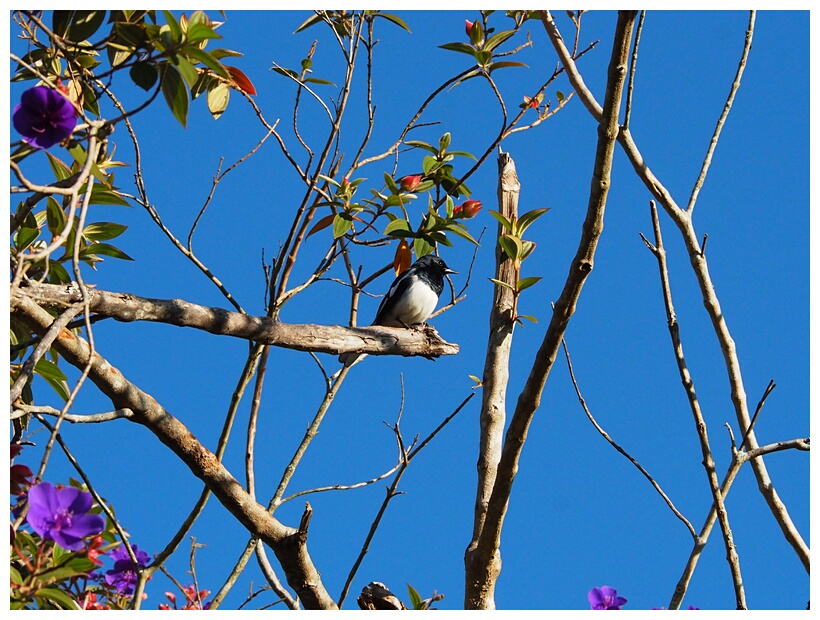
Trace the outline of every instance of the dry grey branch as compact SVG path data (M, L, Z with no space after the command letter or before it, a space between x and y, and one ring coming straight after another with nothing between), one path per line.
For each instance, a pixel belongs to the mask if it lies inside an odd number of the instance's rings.
M572 383L580 403L587 417L602 437L620 453L628 459L647 479L661 496L678 519L682 521L687 528L694 539L697 539L697 535L691 523L680 513L671 500L661 488L659 485L643 466L612 439L610 435L599 425L590 411L580 391L574 372L566 341L562 339L562 344Z
M489 336L482 382L482 404L480 417L479 457L477 465L478 478L472 539L465 552L465 565L469 565L483 527L501 455L506 414L506 393L509 376L509 360L515 324L514 317L514 294L511 288L495 285L489 321ZM517 217L520 186L514 162L510 154L501 152L498 157L498 192L499 212L511 222ZM495 278L514 287L516 283L516 271L514 263L501 248L500 244L495 245L496 265ZM497 227L497 239L505 231L500 223ZM500 564L500 556L496 559Z
M81 368L88 365L90 379L112 402L117 408L129 408L134 412L133 421L146 427L187 465L193 474L202 480L231 514L254 535L258 536L274 550L286 574L288 582L308 608L331 609L337 607L327 593L307 551L306 535L299 530L285 526L271 516L264 507L255 502L216 457L196 440L187 428L166 410L152 397L130 382L104 359L97 354L91 355L88 344L82 339L63 330L54 345L68 363ZM11 311L35 332L45 332L51 324L51 316L26 296L19 296L11 301Z
M225 335L296 350L335 354L357 352L379 355L419 355L433 357L458 353L458 346L442 340L431 326L423 330L384 327L350 328L336 325L288 324L266 317L256 317L216 308L202 306L178 299L166 300L144 298L124 293L89 290L89 307L92 312L112 317L120 321L151 321L198 329L218 335ZM36 301L42 305L65 306L81 301L81 294L72 287L32 283L13 295L19 299L25 297Z
M750 427L748 407L737 351L718 300L704 254L692 221L691 213L679 207L665 186L659 181L643 158L628 128L622 127L617 139L638 176L677 226L681 234L703 297L704 305L712 323L723 355L731 391L731 399L740 428L746 429ZM758 458L751 462L759 488L781 530L808 572L810 571L810 550L794 524L785 506L776 491L763 460ZM543 24L554 47L567 71L567 76L587 109L597 121L601 117L601 108L590 91L586 86L549 13L545 11L541 14ZM746 439L751 450L759 446L752 431Z
M595 251L603 228L603 218L609 189L615 141L618 135L618 117L626 76L626 66L635 12L621 11L618 16L608 74L603 117L598 129L598 140L587 212L576 256L573 260L563 289L525 385L519 396L505 439L495 483L488 507L486 520L470 563L466 568L465 607L469 609L491 609L495 607L493 590L501 568L495 560L500 544L501 531L520 457L533 416L539 405L545 383L556 358L561 340L574 312L584 284L593 267Z
M663 242L655 201L649 201L655 241L654 247L642 236L644 241L657 259L668 325L674 353L679 372L692 412L710 488L720 524L733 581L738 609L746 609L745 593L740 570L740 563L734 542L724 501L708 437L707 428L696 392L694 383L686 363L680 333L680 327L675 314L666 260L666 253Z

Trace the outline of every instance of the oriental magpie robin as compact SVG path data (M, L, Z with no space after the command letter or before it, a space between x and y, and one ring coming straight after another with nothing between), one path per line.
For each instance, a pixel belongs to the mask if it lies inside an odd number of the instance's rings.
M372 325L395 327L408 327L424 323L434 311L444 286L444 275L458 273L448 268L441 258L432 254L428 254L418 259L415 263L396 278L381 302ZM348 366L352 365L361 355L353 353L340 355L338 360Z

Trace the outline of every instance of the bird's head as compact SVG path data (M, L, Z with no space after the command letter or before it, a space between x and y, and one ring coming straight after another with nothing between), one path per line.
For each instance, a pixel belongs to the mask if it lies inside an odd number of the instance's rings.
M440 272L442 276L446 274L457 274L458 272L449 268L441 258L433 254L428 254L417 260L415 266Z

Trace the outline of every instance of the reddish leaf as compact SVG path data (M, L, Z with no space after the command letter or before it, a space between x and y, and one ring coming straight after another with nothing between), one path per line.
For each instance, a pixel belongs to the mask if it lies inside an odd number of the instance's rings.
M335 217L335 214L329 214L318 221L313 227L308 234L308 238L314 234L326 228L332 224Z
M235 67L226 65L225 67L230 75L235 85L250 95L256 95L257 93L252 83L246 75L242 71Z
M399 244L394 258L393 265L394 270L397 276L402 273L410 267L412 255L410 246L406 239L402 239Z

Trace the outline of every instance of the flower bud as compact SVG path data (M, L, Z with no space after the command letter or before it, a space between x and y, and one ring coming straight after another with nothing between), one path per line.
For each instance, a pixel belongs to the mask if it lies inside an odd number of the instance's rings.
M481 202L477 200L467 200L461 205L455 207L452 215L456 218L467 219L473 218L480 210L482 206Z
M399 183L402 190L408 192L412 192L417 189L421 182L421 175L410 175L402 178Z

